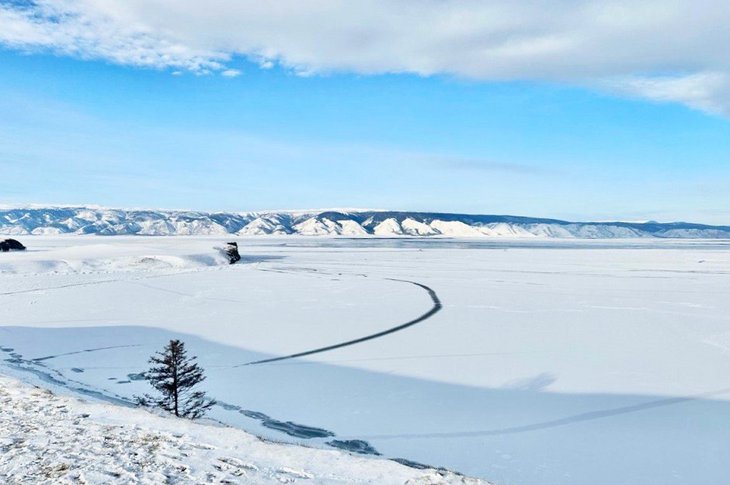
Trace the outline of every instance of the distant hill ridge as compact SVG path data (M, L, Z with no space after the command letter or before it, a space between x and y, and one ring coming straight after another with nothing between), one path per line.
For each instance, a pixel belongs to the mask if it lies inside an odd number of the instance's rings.
M679 222L668 223L598 222L572 222L553 219L495 215L478 215L426 212L354 210L282 211L238 213L165 210L125 210L83 207L0 209L0 235L52 234L147 235L248 235L372 236L526 237L567 238L730 238L730 226L716 226Z

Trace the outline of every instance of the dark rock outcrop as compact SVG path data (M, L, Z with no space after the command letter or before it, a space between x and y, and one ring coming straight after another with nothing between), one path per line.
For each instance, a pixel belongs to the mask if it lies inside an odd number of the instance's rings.
M0 251L7 252L13 250L17 250L21 251L26 249L26 247L18 241L14 239L6 239L0 242Z
M326 443L333 447L348 451L354 453L379 456L382 455L372 446L368 442L361 440L333 440Z
M224 250L229 259L229 264L233 264L241 260L241 257L238 251L238 246L236 242L228 242Z

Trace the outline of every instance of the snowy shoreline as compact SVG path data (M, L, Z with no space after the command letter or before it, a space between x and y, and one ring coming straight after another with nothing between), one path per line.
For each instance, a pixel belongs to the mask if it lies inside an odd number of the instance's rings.
M322 483L477 484L486 482L441 470L418 470L386 459L364 458L333 450L324 450L264 441L244 431L207 422L194 422L156 414L143 410L87 401L57 394L0 374L0 450L0 480L5 484L36 483L159 483L163 481L179 483Z

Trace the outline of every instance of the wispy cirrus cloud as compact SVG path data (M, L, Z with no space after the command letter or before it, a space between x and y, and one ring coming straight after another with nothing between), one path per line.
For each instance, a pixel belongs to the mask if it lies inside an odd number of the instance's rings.
M521 175L540 175L555 174L556 170L551 169L541 166L537 166L518 163L505 162L473 158L460 157L445 155L427 154L429 155L421 154L419 158L428 162L435 168L449 170L480 172L499 172L516 174Z
M201 73L217 72L232 78L239 74L229 63L234 56L243 56L267 67L277 64L306 75L328 72L385 73L444 74L485 81L534 80L573 84L665 102L676 102L709 112L730 115L730 56L724 46L730 44L730 3L723 0L557 0L553 1L463 0L281 0L273 3L250 0L213 0L202 2L187 0L38 0L34 1L0 0L0 45L23 50L45 50L86 59L102 59L116 64Z

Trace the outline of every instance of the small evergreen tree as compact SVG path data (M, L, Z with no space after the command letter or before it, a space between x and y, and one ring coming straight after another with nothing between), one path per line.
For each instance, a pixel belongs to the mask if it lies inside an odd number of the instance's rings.
M188 357L183 341L171 339L162 352L158 352L148 360L153 366L145 373L145 377L156 390L161 394L160 398L148 395L137 399L141 405L154 405L174 414L179 417L194 419L201 418L216 402L206 398L204 392L192 390L205 379L203 369L195 361L197 357Z

